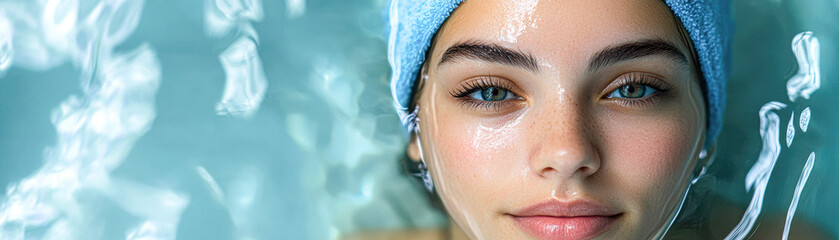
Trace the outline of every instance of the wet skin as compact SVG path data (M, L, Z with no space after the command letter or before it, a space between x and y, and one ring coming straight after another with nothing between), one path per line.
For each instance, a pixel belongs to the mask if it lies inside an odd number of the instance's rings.
M637 239L653 237L661 233L680 203L704 141L706 112L698 74L687 45L669 8L658 0L596 1L467 1L457 8L439 31L424 67L427 77L416 97L420 131L408 146L413 160L427 162L436 189L453 223L454 232L475 239L564 238L606 238Z

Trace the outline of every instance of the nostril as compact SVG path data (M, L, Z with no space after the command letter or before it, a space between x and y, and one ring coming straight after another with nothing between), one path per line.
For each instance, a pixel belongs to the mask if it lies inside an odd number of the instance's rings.
M557 170L552 167L547 167L540 170L540 176L546 177L551 175L553 171L554 172L557 172Z
M583 166L579 168L578 171L579 172L586 176L589 175L593 174L595 172L594 168L587 166Z
M576 171L565 171L567 172L569 176L576 175L588 176L594 174L596 171L596 169L592 167L585 165L587 166L579 166L578 168L574 169ZM540 170L540 176L544 177L548 177L555 174L560 174L560 171L558 169L551 167L546 167Z

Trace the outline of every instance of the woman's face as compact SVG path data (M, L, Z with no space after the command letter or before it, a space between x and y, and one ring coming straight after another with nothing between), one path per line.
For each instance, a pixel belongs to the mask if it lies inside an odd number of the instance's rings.
M426 66L427 78L418 96L419 142L409 146L427 162L436 189L450 216L465 233L474 239L508 239L529 237L547 239L572 239L598 237L636 239L654 236L668 223L681 201L704 139L705 111L702 92L690 52L668 7L658 0L520 1L472 1L465 2L454 11L438 34Z

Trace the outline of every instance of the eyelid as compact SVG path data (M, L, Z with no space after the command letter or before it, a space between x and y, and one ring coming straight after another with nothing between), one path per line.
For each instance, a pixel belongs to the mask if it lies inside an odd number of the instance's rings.
M520 89L510 80L503 77L492 75L486 76L479 76L470 78L464 81L460 82L458 87L450 92L450 96L457 98L464 97L478 89L489 87L496 87L505 89L516 96L520 98L522 97Z
M630 84L639 84L646 85L661 93L667 92L673 88L673 86L665 81L660 77L654 74L645 72L630 72L622 74L617 77L604 88L601 94L602 98L607 98L609 94L621 87Z

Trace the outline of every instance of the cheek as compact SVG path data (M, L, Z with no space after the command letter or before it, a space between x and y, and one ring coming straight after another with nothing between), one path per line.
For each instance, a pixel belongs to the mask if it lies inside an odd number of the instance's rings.
M692 168L692 151L698 140L697 125L689 121L685 121L686 117L673 113L673 117L636 119L623 119L608 126L603 152L605 162L603 171L610 172L614 179L626 184L619 184L626 194L642 201L635 204L653 206L669 201L668 197L678 192L678 188L682 178L686 176Z
M654 177L670 175L676 166L686 162L686 157L692 144L689 144L689 139L695 138L686 124L675 121L662 121L660 122L649 122L634 124L621 129L625 134L615 134L622 137L617 137L611 140L619 143L616 150L621 154L615 159L625 159L625 161L617 161L621 166L635 170L634 172L641 172L648 173L650 177Z
M436 159L444 169L444 178L457 181L459 186L468 186L467 191L477 191L489 193L498 189L501 183L507 180L514 172L510 167L516 158L514 149L521 149L516 142L520 135L520 131L514 126L494 126L482 124L480 120L464 119L438 119L438 126L442 131L434 138L438 141L436 145L441 159Z
M486 214L500 201L505 201L509 197L510 186L521 172L522 161L516 160L521 158L516 151L524 148L519 144L522 133L516 124L507 124L495 125L485 120L473 118L459 114L443 114L436 115L434 124L425 120L425 125L436 128L440 131L429 131L423 140L424 145L427 139L431 141L429 149L423 149L427 154L431 154L436 157L426 159L432 167L431 171L439 194L455 218L460 214L476 216Z

